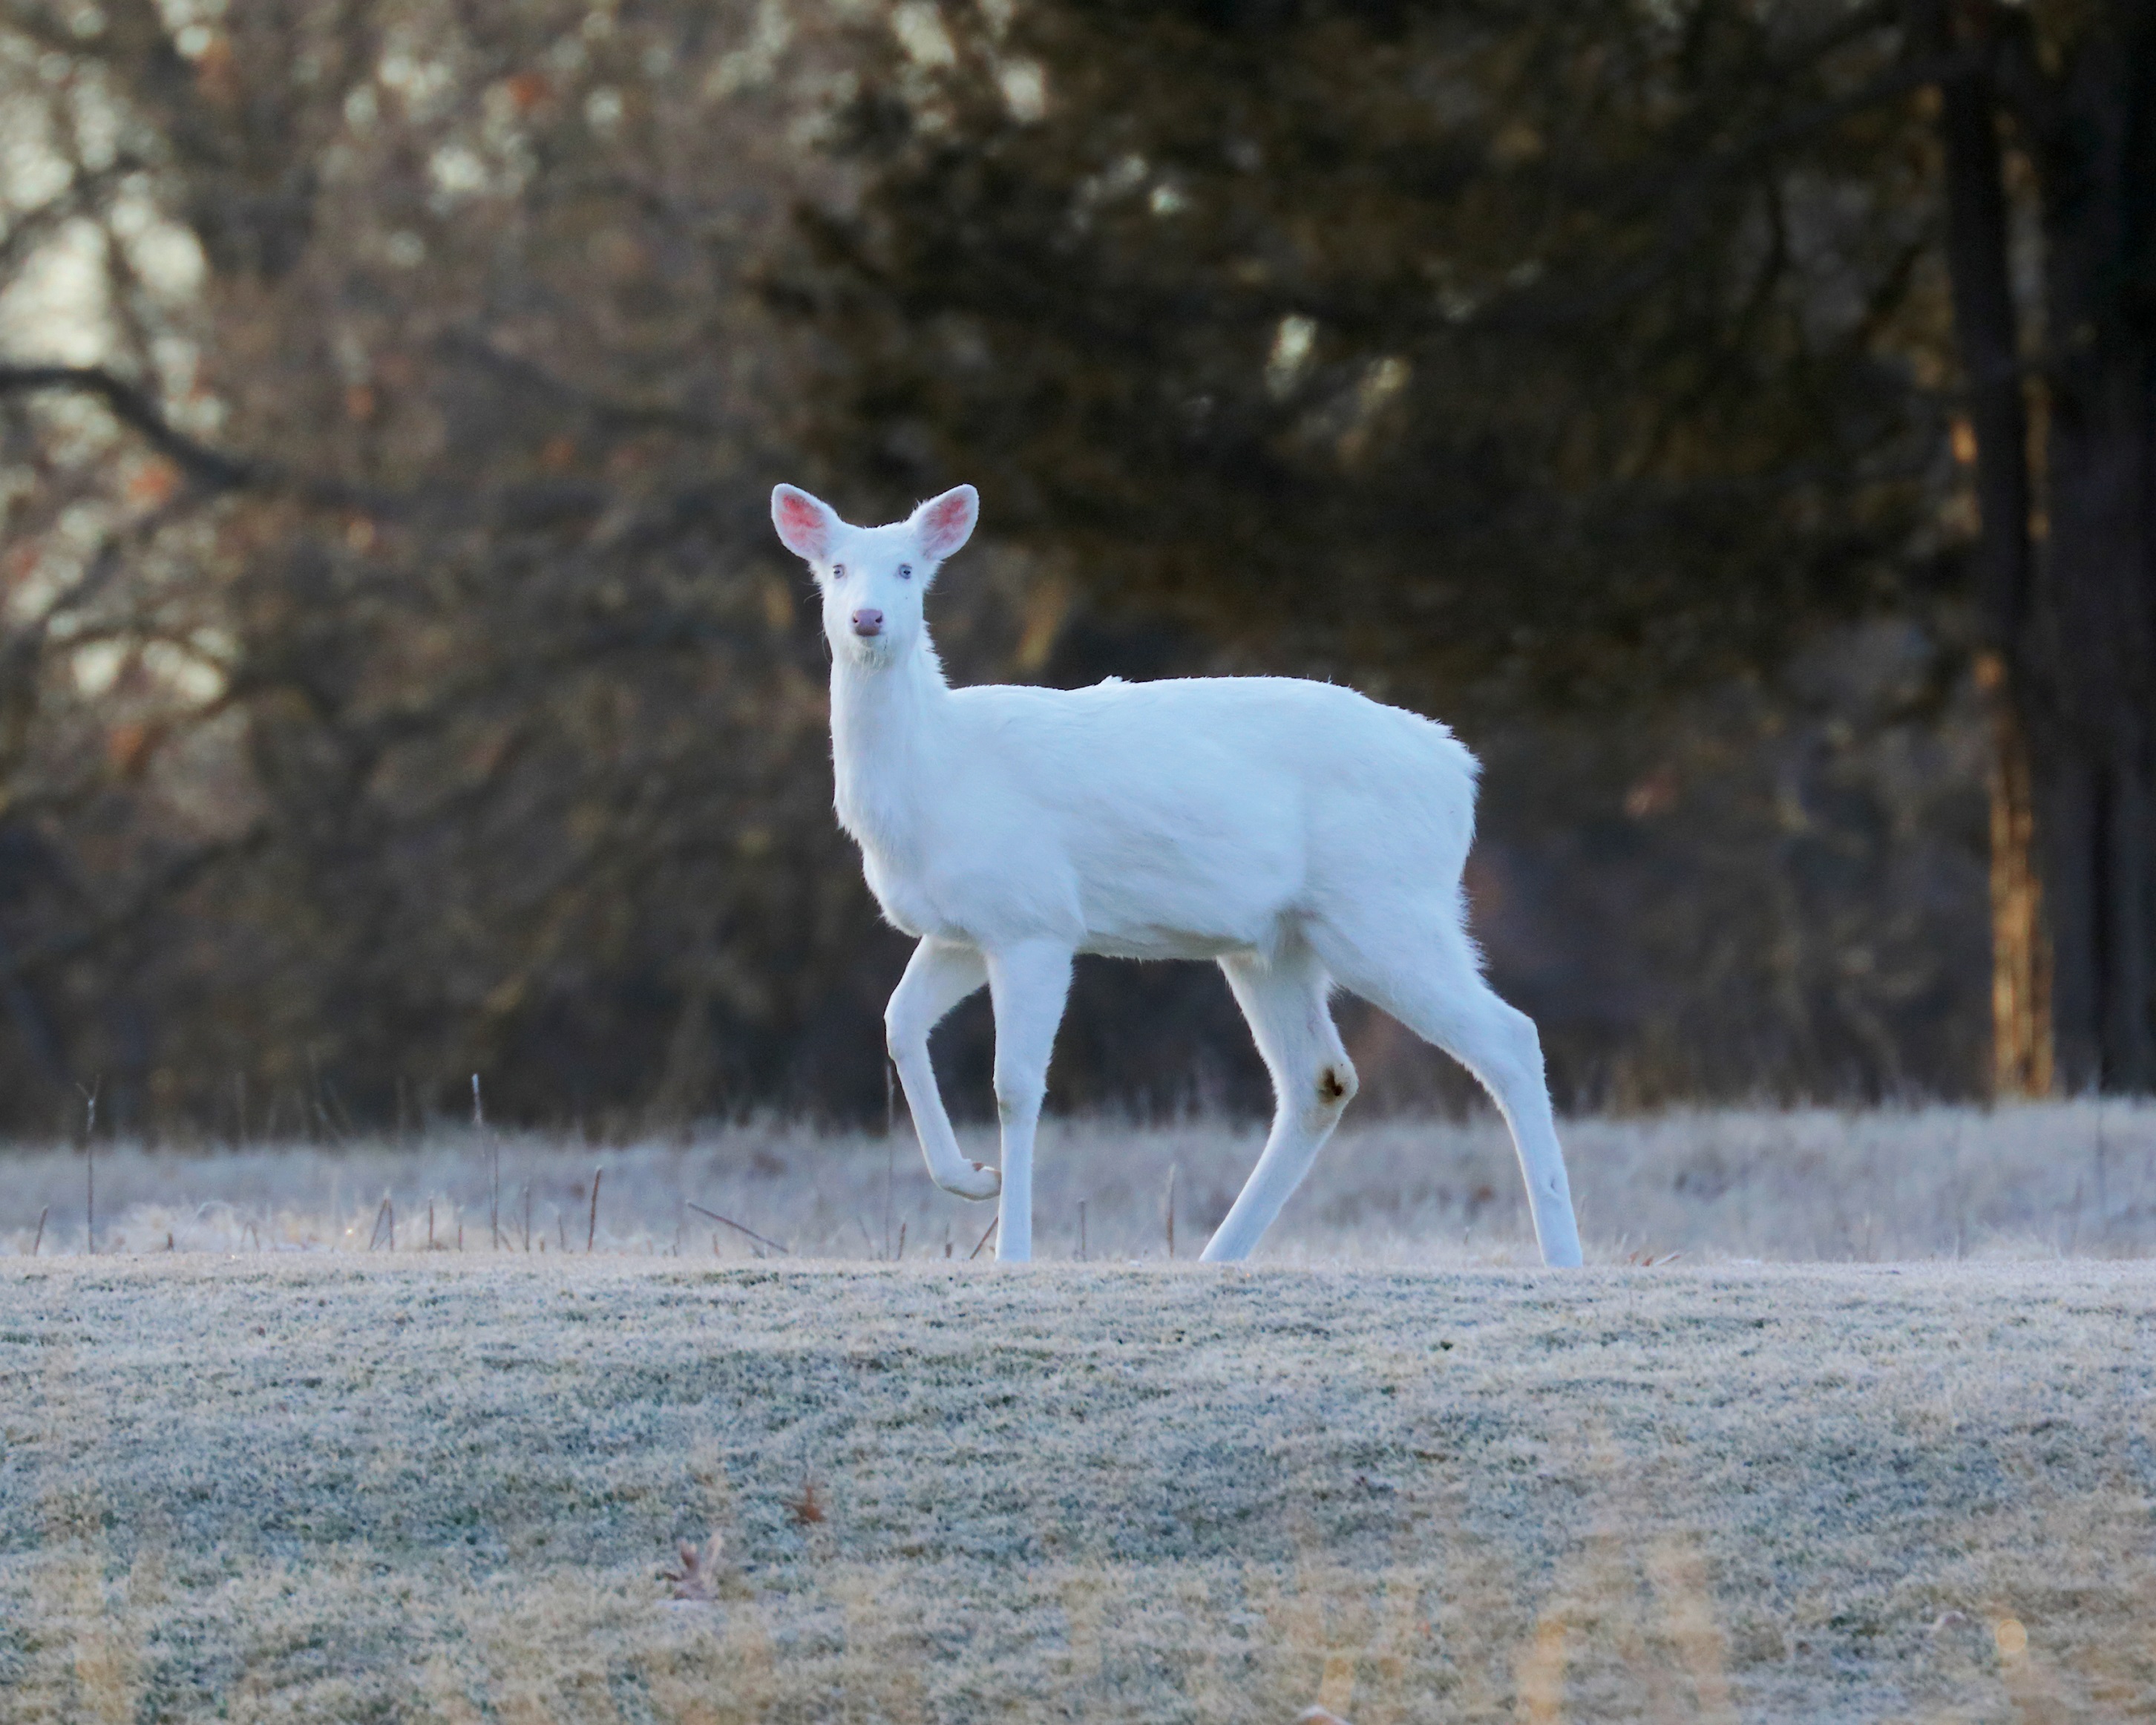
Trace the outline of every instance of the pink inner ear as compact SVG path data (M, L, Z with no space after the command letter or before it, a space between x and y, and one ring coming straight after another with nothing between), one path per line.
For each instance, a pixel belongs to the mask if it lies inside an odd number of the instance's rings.
M932 555L942 556L964 535L968 515L968 500L962 494L940 500L928 509L922 518L921 532L925 547Z
M804 556L820 556L825 548L826 523L821 513L806 498L791 495L781 497L778 509L788 546Z

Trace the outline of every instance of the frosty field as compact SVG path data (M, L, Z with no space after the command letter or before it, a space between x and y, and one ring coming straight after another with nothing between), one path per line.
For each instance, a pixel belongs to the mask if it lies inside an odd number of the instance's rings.
M1455 1272L969 1266L715 1267L659 1259L213 1259L182 1255L0 1270L0 1712L11 1721L234 1717L590 1720L1291 1719L1318 1700L1350 1720L2128 1718L2156 1707L2156 1276L2143 1264ZM659 1572L679 1542L726 1537L715 1600L673 1603Z
M493 1251L470 1144L450 1140L292 1158L100 1154L100 1254L80 1253L80 1214L0 1255L0 1720L315 1719L603 1721L1291 1721L1316 1703L1350 1721L2123 1719L2156 1712L2156 1268L2148 1253L2148 1110L1984 1115L1721 1117L1571 1130L1593 1262L1568 1275L1524 1267L1482 1128L1379 1126L1347 1142L1287 1217L1271 1263L1223 1270L1166 1261L1161 1161L1176 1161L1186 1255L1248 1139L1066 1129L1055 1206L1088 1203L1090 1263L1056 1230L1032 1267L964 1262L983 1213L930 1197L893 1174L891 1238L907 1225L906 1259L880 1262L886 1146L767 1137L610 1153L593 1254L566 1220L582 1148L505 1146L515 1250ZM0 1163L2 1202L61 1207L84 1177L80 1156ZM685 1197L854 1262L777 1256L680 1210ZM679 1543L724 1537L708 1599L670 1598ZM398 1246L365 1250L388 1187ZM433 1189L438 1250L414 1238Z

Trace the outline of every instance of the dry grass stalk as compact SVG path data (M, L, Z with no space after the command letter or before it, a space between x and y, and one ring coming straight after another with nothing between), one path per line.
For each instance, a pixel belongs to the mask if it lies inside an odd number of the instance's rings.
M1666 1631L1692 1681L1697 1715L1703 1725L1735 1725L1737 1716L1727 1681L1726 1640L1717 1622L1707 1566L1695 1544L1665 1535L1650 1543L1645 1558L1645 1570L1663 1607Z
M685 1206L690 1210L722 1224L760 1245L784 1255L789 1255L788 1248L718 1213L690 1201L684 1200Z
M471 1076L474 1129L488 1147L490 1170L490 1224L491 1250L501 1250L501 1237L499 1222L500 1173L498 1142L486 1133L480 1079L475 1071Z
M999 1216L990 1223L973 1250L968 1255L969 1262L978 1258L996 1232L999 1223Z
M41 1208L37 1226L31 1255L35 1258L38 1252L49 1211L49 1205Z
M596 1234L596 1224L599 1200L600 1186L603 1173L603 1168L594 1168L590 1194L590 1206L588 1226L587 1252L588 1255L593 1250Z
M670 1599L709 1603L716 1599L720 1567L724 1547L724 1533L714 1529L701 1548L683 1541L679 1546L680 1568L677 1571L662 1571L662 1578L670 1584Z
M86 1101L85 1150L85 1251L94 1255L95 1250L95 1130L98 1090L101 1087L101 1078L86 1090L77 1085Z

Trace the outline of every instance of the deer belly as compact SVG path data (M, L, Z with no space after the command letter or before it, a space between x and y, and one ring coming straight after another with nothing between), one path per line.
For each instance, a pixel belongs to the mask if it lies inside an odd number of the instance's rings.
M1236 936L1163 927L1089 931L1078 951L1096 956L1143 960L1209 960L1255 949L1260 942Z
M1107 848L1088 857L1080 879L1084 951L1123 957L1206 959L1270 946L1282 916L1293 912L1301 882L1301 849L1246 835L1210 844L1169 839Z

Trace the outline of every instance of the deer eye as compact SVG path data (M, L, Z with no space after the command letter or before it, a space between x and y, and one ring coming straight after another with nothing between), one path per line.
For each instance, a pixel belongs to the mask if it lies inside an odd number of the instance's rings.
M832 578L838 580L844 579L846 572L844 564L840 563L834 563L832 567Z
M901 564L897 569L897 574L901 579L910 579L912 573L911 564Z

